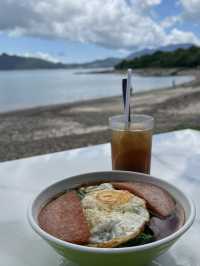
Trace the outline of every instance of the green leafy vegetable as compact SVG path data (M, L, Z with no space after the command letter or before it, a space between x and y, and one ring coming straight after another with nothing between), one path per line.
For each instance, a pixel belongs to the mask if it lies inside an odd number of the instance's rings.
M77 192L78 195L80 199L83 199L84 198L86 193L82 190L79 189Z
M153 234L149 228L146 228L144 232L143 232L138 236L134 239L130 240L127 242L117 247L126 247L137 246L147 244L152 242L155 241L155 238Z

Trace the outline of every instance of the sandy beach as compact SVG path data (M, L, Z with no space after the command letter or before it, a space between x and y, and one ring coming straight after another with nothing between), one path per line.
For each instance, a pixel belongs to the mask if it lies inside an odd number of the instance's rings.
M57 105L17 111L0 114L0 145L1 149L0 156L0 161L4 161L44 154L75 148L103 143L110 141L110 132L108 128L108 117L122 112L122 101L121 97L107 98L67 104ZM191 128L200 130L200 70L183 72L180 74L195 75L196 79L189 83L176 88L168 88L160 90L136 94L132 99L131 106L135 113L141 113L153 115L156 122L155 133L164 132L186 128Z

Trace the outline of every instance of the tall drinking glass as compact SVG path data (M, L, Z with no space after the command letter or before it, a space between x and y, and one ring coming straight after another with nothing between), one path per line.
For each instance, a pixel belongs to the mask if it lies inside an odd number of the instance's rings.
M154 125L154 121L153 117L146 115L131 115L131 121L128 127L125 124L124 119L124 115L120 115L118 116L114 116L109 118L109 124L112 131L112 139L111 143L112 153L112 166L113 170L124 170L129 171L140 172L150 174L151 156L152 138L152 134Z

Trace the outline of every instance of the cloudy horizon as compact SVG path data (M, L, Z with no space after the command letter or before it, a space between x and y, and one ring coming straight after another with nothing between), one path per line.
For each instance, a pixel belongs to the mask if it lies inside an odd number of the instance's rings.
M200 45L200 32L199 28L200 18L200 0L108 0L104 1L100 0L31 0L27 1L21 0L1 0L0 19L0 53L16 54L27 56L34 56L56 62L58 61L67 62L81 62L108 57L122 57L132 52L146 48L155 48L171 44L189 43Z

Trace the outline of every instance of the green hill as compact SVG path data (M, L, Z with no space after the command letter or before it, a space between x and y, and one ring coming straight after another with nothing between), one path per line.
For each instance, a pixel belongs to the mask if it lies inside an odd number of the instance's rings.
M157 51L154 53L150 55L144 55L140 57L135 58L132 60L124 60L115 66L115 69L119 70L123 69L132 68L185 68L184 67L188 68L200 66L200 48L195 46L193 46L187 49L182 49L180 48L174 51L169 52L165 51Z

